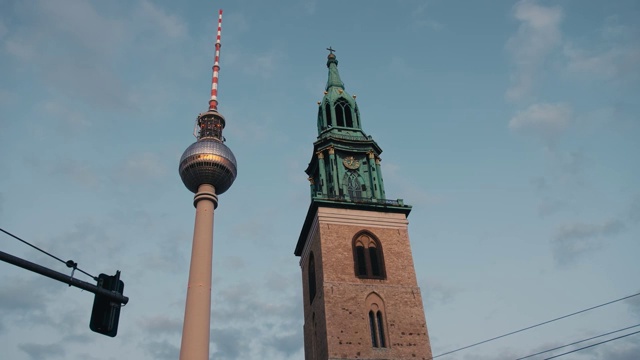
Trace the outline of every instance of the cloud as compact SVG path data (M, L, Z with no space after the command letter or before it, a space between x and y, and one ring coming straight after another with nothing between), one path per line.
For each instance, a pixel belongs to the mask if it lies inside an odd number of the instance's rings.
M51 237L46 245L48 250L64 259L73 259L79 264L78 267L87 271L97 268L102 265L106 265L105 261L111 262L113 258L118 258L126 247L122 246L128 237L118 236L112 236L109 232L110 226L106 226L104 222L98 223L91 219L84 219L73 225L70 230L66 231L60 235Z
M145 350L151 355L153 359L162 360L174 360L180 357L179 356L180 350L178 346L172 344L165 340L166 341L154 341L144 344Z
M44 344L28 343L24 343L17 346L28 355L30 359L37 360L56 359L60 358L64 358L66 353L61 345L57 343L53 344Z
M142 62L153 61L159 66L182 55L182 51L167 51L167 47L176 45L189 38L186 23L181 18L166 11L147 0L136 1L132 9L116 4L108 4L83 0L62 0L54 2L41 0L15 6L10 15L16 19L14 26L4 39L4 50L16 60L16 64L45 83L39 91L46 96L50 94L77 100L83 104L114 112L138 110L139 105L136 101L136 88L144 87L149 82L157 82L157 75L143 72L130 76L130 60Z
M626 227L622 221L616 220L609 220L599 224L576 223L559 226L556 230L556 235L552 241L554 257L558 265L566 265L572 263L585 254L595 251L603 247L608 239L624 231Z
M636 317L640 319L640 295L625 300L625 302L629 308L630 312L634 314Z
M142 153L131 154L121 166L119 172L121 179L133 182L142 182L161 177L165 175L168 170L162 160L157 154L149 152L140 152Z
M616 341L615 345L611 346L604 346L599 350L598 354L597 359L616 360L637 360L640 353L640 338L637 334L620 340Z
M86 161L81 161L63 158L63 159L56 163L50 163L49 165L48 174L56 176L60 176L86 188L93 189L98 188L101 183L101 180L97 173Z
M59 102L50 100L42 103L42 111L50 116L47 120L55 119L58 124L57 130L63 134L80 134L82 133L91 126L91 122L88 116L76 110L71 109L64 105L64 102Z
M275 335L270 343L271 346L278 352L285 354L286 356L290 356L294 354L301 349L304 341L301 331L297 331L282 335Z
M13 322L19 322L23 324L31 324L48 323L52 321L51 317L46 310L46 305L64 288L57 283L46 278L34 275L27 277L3 277L0 286L0 332L3 332Z
M215 349L212 353L214 358L223 360L228 359L230 360L244 358L244 356L240 357L241 349L248 349L246 341L248 340L245 333L239 329L229 328L231 327L226 327L215 332L215 336L212 336L212 341ZM240 339L245 339L241 345L240 343Z
M311 15L315 14L317 7L317 1L315 0L304 0L303 2L302 0L302 5L307 15Z
M183 38L187 33L187 28L185 22L177 16L169 14L162 9L157 7L151 2L147 0L141 0L137 17L141 18L140 23L148 27L149 30L157 32L159 29L162 34L174 39Z
M571 106L563 103L538 103L530 106L526 109L518 113L509 120L509 128L514 131L533 134L546 139L552 138L564 132L569 126L572 120L573 112Z
M426 27L431 29L437 31L441 30L444 26L439 22L430 18L427 18L425 15L427 8L428 4L425 0L425 2L420 2L418 6L411 12L412 21L410 23L412 28L417 29L424 28Z
M272 48L271 50L247 54L239 52L229 51L225 54L223 62L228 66L241 71L245 74L255 77L256 76L262 78L263 80L271 78L280 67L281 63L283 60L283 52Z
M546 57L561 44L562 37L560 26L563 16L561 8L557 7L546 7L538 5L533 1L524 0L517 3L513 9L513 17L520 22L517 33L510 37L507 43L506 48L514 63L511 78L512 86L506 91L506 97L510 100L520 100L526 97L532 90L537 69L544 63Z
M628 215L630 222L635 223L636 223L640 222L640 195L636 195L631 201L631 202L628 208ZM0 206L1 204L1 195L0 197Z
M302 301L294 280L295 275L283 276L276 272L269 272L261 275L257 282L258 286L252 286L243 282L224 284L220 283L213 291L212 308L212 355L217 359L261 358L275 358L290 357L301 351L303 345L302 336Z
M183 323L183 319L170 318L166 316L162 315L157 315L159 316L150 317L142 319L139 323L139 325L145 333L151 334L155 336L163 334L181 334L182 330Z
M425 301L426 306L431 307L435 305L445 305L451 303L460 290L454 287L448 285L437 280L431 279L427 279L424 285L421 286Z
M540 217L544 217L552 215L557 213L562 210L567 208L568 205L566 201L557 199L544 198L539 202L537 209L538 214Z
M638 29L620 24L617 16L611 16L606 19L601 31L601 39L592 43L588 44L583 47L570 43L564 45L563 52L567 60L567 70L578 75L611 80L630 81L637 81L640 68L640 44L638 40L640 33Z

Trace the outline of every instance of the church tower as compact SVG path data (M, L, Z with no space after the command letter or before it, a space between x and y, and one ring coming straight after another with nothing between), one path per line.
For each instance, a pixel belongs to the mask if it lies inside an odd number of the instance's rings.
M313 154L306 172L310 180L311 203L294 252L300 259L303 283L305 360L382 359L431 359L431 351L420 291L416 279L409 239L407 217L412 208L401 201L386 199L380 161L381 147L363 131L360 113L354 96L348 94L338 72L338 60L330 47L327 63L329 72L323 100L319 103L317 119L318 136L314 144Z

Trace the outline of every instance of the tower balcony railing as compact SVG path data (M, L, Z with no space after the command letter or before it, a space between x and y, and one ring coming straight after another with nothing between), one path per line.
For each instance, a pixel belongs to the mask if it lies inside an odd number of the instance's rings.
M322 134L321 136L326 137L328 137L341 140L354 141L359 141L363 142L372 140L372 138L369 134L368 136L362 135L351 135L339 134L327 132L327 133Z
M352 197L333 195L329 195L320 193L316 193L313 198L320 200L326 200L342 202L346 202L360 204L371 204L393 206L403 207L407 205L405 205L403 199L395 199L397 200L387 199L370 198L360 197Z

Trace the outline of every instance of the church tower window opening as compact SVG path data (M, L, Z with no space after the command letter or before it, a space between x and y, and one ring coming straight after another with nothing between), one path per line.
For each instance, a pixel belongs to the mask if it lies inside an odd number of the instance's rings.
M336 125L344 127L353 127L353 121L351 108L348 102L345 99L341 98L336 101L334 108L336 116Z
M363 197L362 189L363 191L363 185L360 180L359 175L356 171L350 171L346 172L344 182L346 186L347 193L350 199L358 199Z
M387 348L386 329L386 325L384 319L384 303L378 294L374 292L368 295L366 301L366 308L368 311L368 316L372 348Z
M310 304L313 303L314 297L315 299L316 289L316 283L315 266L315 262L314 258L313 253L311 253L309 258L308 275L308 279Z
M356 236L353 243L354 261L355 275L360 278L383 279L385 278L384 260L383 258L382 247L379 241L369 233L363 232Z
M374 347L378 347L378 340L376 330L376 321L375 316L373 311L369 311L369 320L370 330L372 345Z
M326 123L328 127L331 127L332 125L331 109L329 103L326 103L325 106L325 115Z
M381 311L377 311L376 316L377 326L378 330L378 334L380 341L380 347L385 348L386 346L385 339L384 324L383 320L382 313Z

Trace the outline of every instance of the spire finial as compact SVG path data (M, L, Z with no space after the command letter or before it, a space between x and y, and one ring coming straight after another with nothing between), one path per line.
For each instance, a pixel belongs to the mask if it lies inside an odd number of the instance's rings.
M219 71L220 69L219 62L221 42L221 35L222 13L222 9L220 9L219 12L217 33L215 47L215 55L213 68L213 72L211 93L211 97L209 103L209 110L217 110L218 101L217 98L217 92Z
M331 52L330 53L327 58L327 66L329 69L329 78L325 90L329 91L329 88L334 87L344 89L344 84L341 80L337 69L338 61L334 52L337 51L330 46L326 49Z

